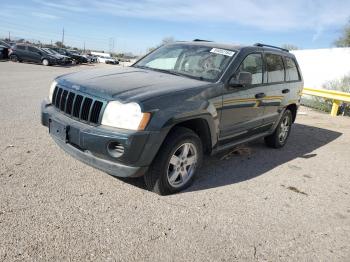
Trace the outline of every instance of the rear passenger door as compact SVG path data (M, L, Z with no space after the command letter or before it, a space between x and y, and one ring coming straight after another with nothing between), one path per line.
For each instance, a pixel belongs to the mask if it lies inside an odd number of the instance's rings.
M285 81L285 71L283 59L282 55L271 53L265 52L264 56L265 64L265 82L266 80L264 91L266 95L262 101L261 107L262 105L264 108L264 125L268 126L273 124L278 119L279 113L285 93L283 92L288 92Z
M29 61L27 46L21 45L17 45L15 48L16 52L15 53L17 56L19 60Z
M41 62L41 57L40 50L34 47L28 46L28 52L29 58L30 60L28 61L39 63L37 62Z

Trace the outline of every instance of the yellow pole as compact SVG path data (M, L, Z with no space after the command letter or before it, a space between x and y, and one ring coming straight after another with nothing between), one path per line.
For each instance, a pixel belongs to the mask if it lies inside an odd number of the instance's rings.
M339 109L340 101L334 100L333 99L333 103L331 112L331 116L337 116L338 110Z

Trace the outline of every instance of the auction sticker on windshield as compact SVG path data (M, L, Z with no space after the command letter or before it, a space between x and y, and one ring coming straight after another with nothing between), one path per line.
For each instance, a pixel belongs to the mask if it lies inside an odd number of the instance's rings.
M233 51L222 49L216 48L212 48L210 52L213 53L219 54L231 57L236 53Z

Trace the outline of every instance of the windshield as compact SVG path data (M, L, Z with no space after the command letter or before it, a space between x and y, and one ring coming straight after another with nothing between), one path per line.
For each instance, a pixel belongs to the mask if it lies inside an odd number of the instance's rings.
M231 59L235 53L235 51L204 46L183 44L174 44L161 47L137 62L133 67L136 67L158 71L173 74L180 75L202 80L214 82L218 80Z
M47 48L42 48L43 51L48 54L55 54L53 51Z

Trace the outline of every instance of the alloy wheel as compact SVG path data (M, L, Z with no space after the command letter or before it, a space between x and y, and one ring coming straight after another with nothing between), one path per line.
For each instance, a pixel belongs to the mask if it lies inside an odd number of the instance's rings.
M196 147L194 144L188 142L179 146L175 151L171 157L168 165L167 174L167 178L169 183L172 187L177 188L182 186L189 181L195 172L198 159L198 155Z

